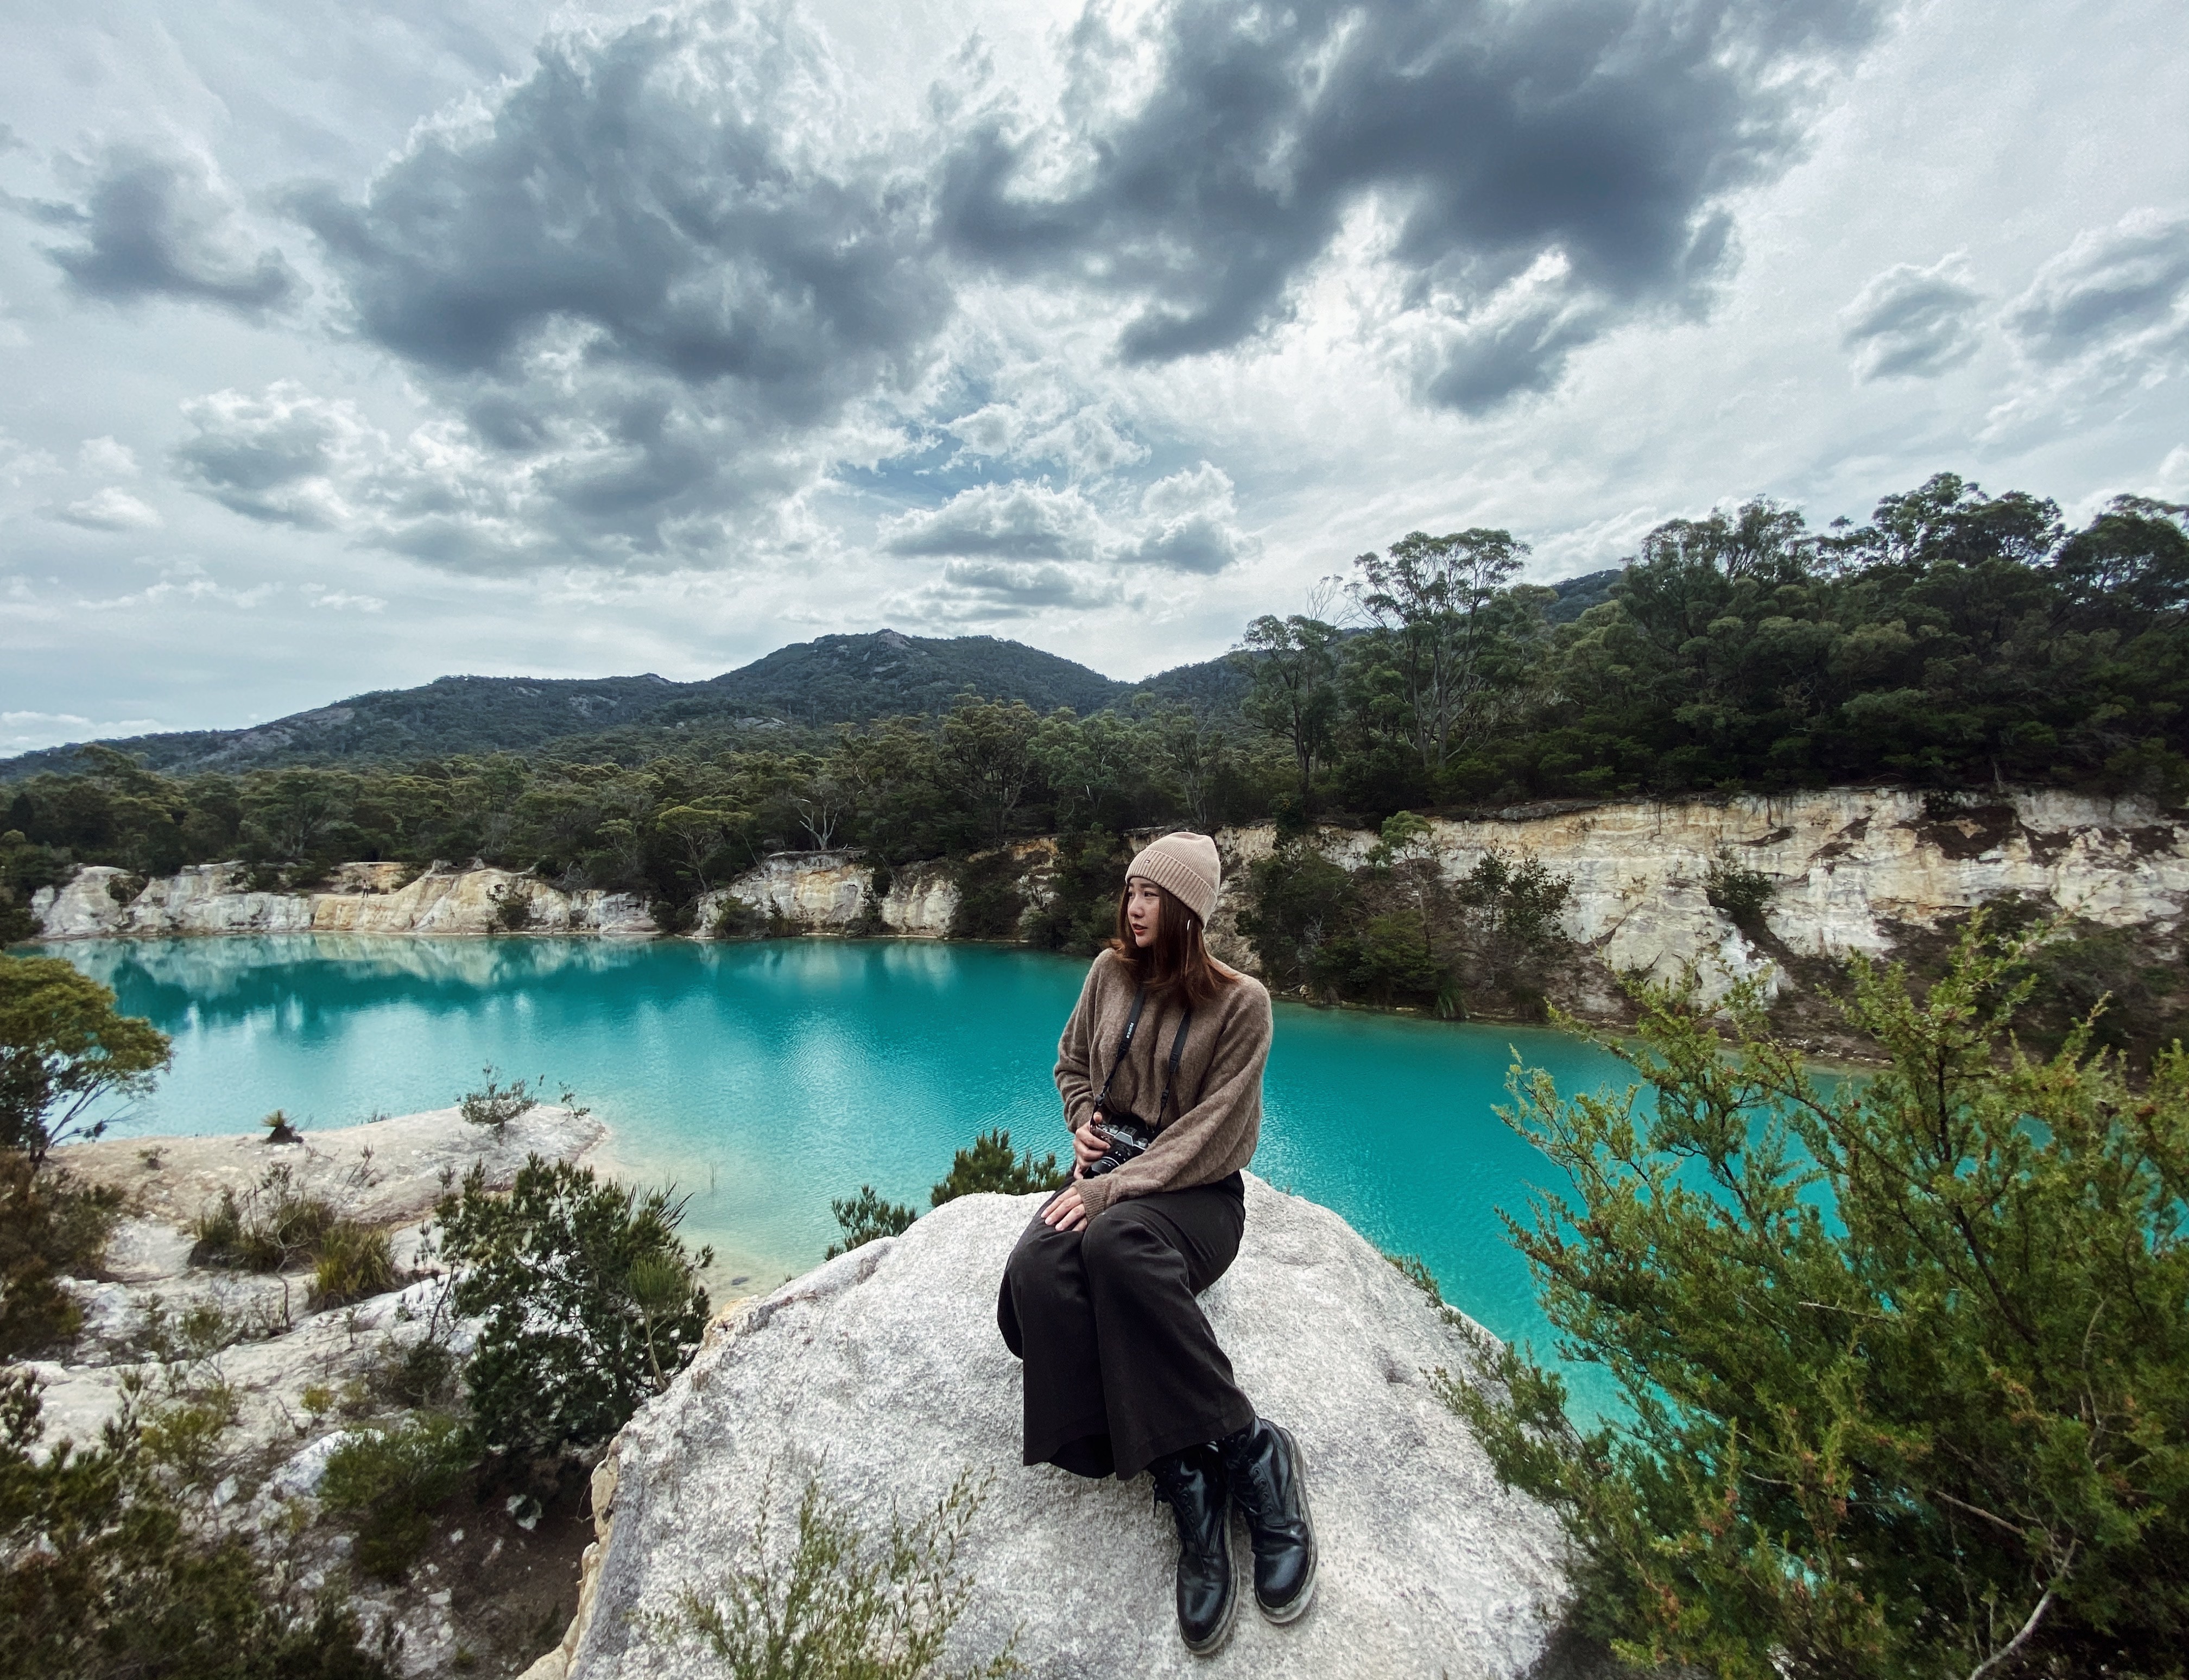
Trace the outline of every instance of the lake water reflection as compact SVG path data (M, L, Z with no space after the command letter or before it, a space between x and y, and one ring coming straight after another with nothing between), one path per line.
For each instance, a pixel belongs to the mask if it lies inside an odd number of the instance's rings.
M76 944L55 947L175 1038L175 1068L121 1130L173 1134L243 1130L278 1106L319 1127L450 1104L486 1064L572 1086L616 1131L609 1164L635 1179L672 1179L692 1196L687 1230L718 1249L720 1277L768 1285L817 1261L836 1230L827 1203L864 1184L921 1208L955 1148L995 1125L1046 1150L1065 1143L1050 1073L1056 1037L1084 974L1084 962L1010 949L899 941L805 940L729 944L303 936ZM1548 1342L1524 1267L1505 1244L1496 1211L1518 1211L1553 1169L1496 1118L1512 1053L1551 1069L1565 1090L1621 1082L1621 1065L1583 1043L1547 1030L1450 1024L1279 1005L1257 1172L1337 1209L1381 1248L1423 1255L1451 1298L1500 1334Z

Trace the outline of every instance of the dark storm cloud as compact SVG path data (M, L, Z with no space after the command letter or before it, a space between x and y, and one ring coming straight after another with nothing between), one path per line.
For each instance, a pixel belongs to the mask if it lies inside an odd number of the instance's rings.
M1867 382L1887 377L1931 377L1967 360L1980 342L1976 317L1983 302L1982 295L1968 280L1960 257L1952 255L1927 268L1905 263L1894 265L1872 278L1841 314L1842 348L1849 352L1858 379Z
M2003 320L2007 331L2025 354L2039 362L2063 362L2089 351L2156 331L2163 337L2177 337L2185 330L2181 314L2189 303L2189 217L2146 209L2131 212L2111 229L2087 232L2042 267L2028 288L2007 308Z
M239 206L200 159L163 156L139 147L116 146L98 159L81 203L42 203L32 209L37 218L75 232L79 242L47 248L46 255L65 274L70 287L82 296L116 303L156 297L210 303L253 316L291 301L303 289L298 278L278 249L253 250L239 223Z
M1064 274L1140 304L1118 342L1127 359L1152 362L1235 346L1285 316L1293 281L1329 247L1349 210L1374 197L1397 217L1392 251L1413 305L1433 307L1446 325L1421 387L1428 400L1473 412L1554 381L1570 350L1632 313L1694 308L1730 257L1726 195L1782 170L1802 144L1812 66L1845 58L1872 39L1881 8L1875 0L1705 0L1636 6L1628 0L1392 0L1371 7L1321 0L1277 8L1180 0L1129 40L1091 10L1077 30L1066 132L1044 132L992 110L951 146L940 178L941 224L959 254L1021 274Z
M945 319L949 292L923 256L917 205L877 164L827 158L826 65L775 12L709 7L656 15L606 41L550 41L530 77L510 91L481 124L422 136L354 203L324 188L299 194L294 206L323 241L366 337L432 373L456 377L517 377L545 334L574 328L588 359L663 374L689 387L713 387L747 413L793 425L815 424L917 354ZM479 416L505 448L523 436L484 410Z

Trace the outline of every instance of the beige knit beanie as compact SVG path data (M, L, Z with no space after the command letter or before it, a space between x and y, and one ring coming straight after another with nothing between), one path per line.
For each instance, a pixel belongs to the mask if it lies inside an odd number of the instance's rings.
M1128 879L1136 876L1150 880L1173 894L1206 925L1216 907L1221 880L1221 863L1215 843L1207 835L1182 830L1158 837L1134 857L1126 871Z

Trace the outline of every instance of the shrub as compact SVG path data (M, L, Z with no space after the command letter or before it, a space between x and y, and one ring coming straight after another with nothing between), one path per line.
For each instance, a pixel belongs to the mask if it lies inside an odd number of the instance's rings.
M1008 1129L978 1134L971 1147L956 1151L948 1175L931 1187L930 1205L938 1208L952 1199L973 1193L994 1192L1012 1195L1060 1189L1069 1176L1053 1152L1037 1160L1030 1150L1021 1158L1015 1154Z
M1060 840L1050 879L1049 901L1031 916L1026 931L1030 943L1091 958L1114 936L1116 905L1130 854L1117 835L1099 830Z
M948 931L953 939L1010 940L1017 938L1025 907L1019 862L1009 850L999 850L964 860L956 867L955 876L959 896Z
M1778 884L1769 874L1743 864L1726 851L1721 850L1708 867L1705 881L1705 900L1745 932L1761 928L1762 914Z
M277 1109L263 1118L261 1124L267 1128L268 1134L265 1140L269 1145L286 1145L301 1142L302 1137L283 1110Z
M315 1309L340 1305L389 1292L400 1283L387 1232L342 1219L331 1227L320 1242L310 1298Z
M508 1123L539 1105L538 1093L544 1089L544 1077L529 1081L517 1079L506 1087L498 1083L497 1071L490 1063L482 1068L483 1089L464 1094L458 1105L461 1117L468 1123L491 1128L498 1137L503 1134Z
M1559 1096L1545 1072L1517 1078L1513 1124L1569 1176L1574 1196L1541 1197L1532 1228L1508 1221L1565 1345L1610 1369L1629 1402L1629 1419L1581 1433L1566 1417L1560 1381L1513 1349L1486 1350L1488 1382L1446 1385L1505 1479L1551 1504L1572 1541L1583 1615L1629 1660L1686 1665L1722 1677L2181 1673L2189 1604L2189 1055L2162 1055L2140 1091L2080 1033L2042 1062L2016 1047L2011 1024L2032 987L2023 941L1994 941L1977 917L1920 1003L1906 970L1853 961L1845 1015L1891 1056L1875 1079L1821 1089L1768 1026L1758 988L1740 986L1726 998L1727 1046L1686 993L1638 984L1638 1042L1599 1041L1632 1063L1654 1097Z
M194 1219L191 1263L264 1273L276 1272L317 1257L337 1220L331 1206L321 1198L308 1196L297 1187L291 1170L286 1163L269 1168L254 1188L240 1199L231 1189L223 1189L218 1200Z
M908 1523L893 1508L885 1536L870 1536L851 1513L809 1479L800 1501L795 1539L786 1549L771 1535L772 1489L763 1494L744 1558L710 1591L685 1590L676 1616L654 1616L648 1624L657 1639L702 1643L738 1680L795 1680L795 1677L855 1677L865 1680L1000 1680L1023 1672L1015 1655L1015 1637L987 1659L943 1668L945 1647L969 1600L972 1584L959 1560L964 1540L986 1492L967 1473L928 1513Z
M478 1166L438 1209L444 1257L462 1268L451 1299L456 1313L484 1321L465 1375L482 1444L496 1452L551 1454L565 1445L602 1442L693 1356L708 1320L709 1299L696 1275L713 1260L711 1249L690 1256L675 1234L686 1203L668 1188L642 1191L597 1179L591 1169L529 1157L506 1196L490 1193ZM664 1287L665 1268L674 1274L674 1287Z
M1292 990L1312 983L1313 971L1325 939L1340 930L1352 908L1353 882L1346 871L1324 856L1306 838L1293 838L1249 867L1247 902L1239 923L1273 987Z
M521 933L532 926L535 918L535 908L530 887L526 884L510 882L495 890L491 895L495 903L492 922L495 931L507 934Z
M81 1325L81 1311L73 1297L60 1287L61 1277L84 1274L97 1264L123 1202L122 1192L110 1187L83 1187L58 1169L38 1172L23 1153L0 1151L0 1362L35 1355L72 1338Z
M380 1581L400 1581L416 1561L431 1534L433 1513L460 1487L474 1461L463 1424L451 1417L427 1414L408 1417L393 1426L354 1433L329 1456L319 1493L322 1506L344 1518L356 1538L356 1557L360 1566Z
M51 1677L130 1677L132 1680L386 1680L389 1672L378 1658L359 1649L358 1619L337 1593L303 1598L264 1570L243 1541L204 1531L185 1516L179 1495L191 1491L184 1468L161 1455L173 1434L137 1415L130 1394L100 1445L83 1451L65 1442L38 1453L40 1408L34 1377L23 1371L0 1376L0 1680L47 1680Z
M757 937L768 931L769 915L747 901L732 894L725 896L718 902L709 931L716 939Z
M831 1208L843 1234L843 1242L828 1246L823 1259L832 1259L877 1239L901 1235L917 1218L914 1208L886 1202L870 1185L863 1185L857 1197L831 1200Z

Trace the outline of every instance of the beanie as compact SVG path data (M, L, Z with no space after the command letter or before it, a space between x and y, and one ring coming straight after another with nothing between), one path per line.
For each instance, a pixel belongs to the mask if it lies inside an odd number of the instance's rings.
M1206 925L1216 906L1221 879L1221 864L1216 846L1208 835L1182 830L1158 837L1134 857L1126 869L1128 880L1138 875L1171 892Z

